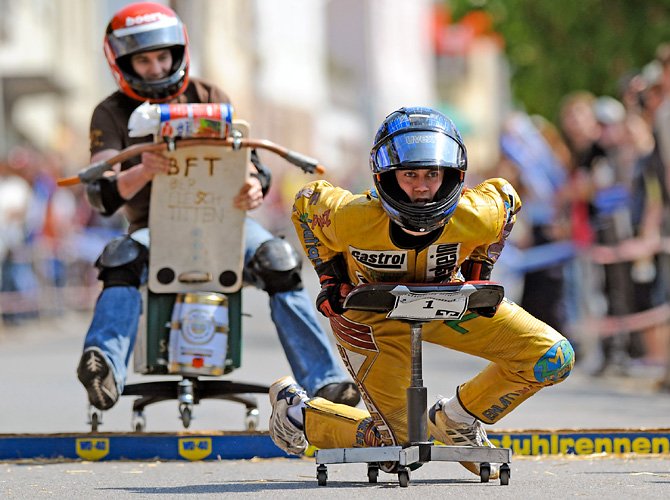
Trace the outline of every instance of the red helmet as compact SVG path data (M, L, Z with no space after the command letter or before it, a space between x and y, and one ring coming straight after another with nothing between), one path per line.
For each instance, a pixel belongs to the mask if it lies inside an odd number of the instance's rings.
M104 41L104 50L109 65L121 91L132 98L141 101L162 102L170 100L184 92L188 84L189 61L187 32L182 22L173 10L161 4L150 2L139 2L127 6L116 13L107 26ZM154 81L146 81L136 74L132 67L130 60L132 54L168 48L172 53L173 64L170 73L167 77Z

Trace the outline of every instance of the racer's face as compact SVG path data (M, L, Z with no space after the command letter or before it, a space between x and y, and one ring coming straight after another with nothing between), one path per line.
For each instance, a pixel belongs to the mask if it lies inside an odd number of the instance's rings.
M150 51L133 54L130 59L133 70L143 79L147 81L155 81L169 76L172 66L172 52L168 49L159 49L161 50Z
M427 168L426 169L396 170L395 173L397 181L400 187L407 195L413 203L423 204L432 201L435 195L441 186L443 178L443 170L436 168L431 169Z

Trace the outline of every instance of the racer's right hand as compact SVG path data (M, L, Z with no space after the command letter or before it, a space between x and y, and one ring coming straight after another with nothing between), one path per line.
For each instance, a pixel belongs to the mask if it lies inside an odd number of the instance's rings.
M341 315L344 311L343 304L346 297L353 287L347 283L340 283L332 281L328 282L322 282L322 287L316 299L316 306L320 313L329 318Z
M335 258L317 265L315 269L319 277L321 288L316 300L316 304L317 308L324 316L329 318L341 315L344 311L343 304L346 297L353 288L349 281L345 260L340 253Z

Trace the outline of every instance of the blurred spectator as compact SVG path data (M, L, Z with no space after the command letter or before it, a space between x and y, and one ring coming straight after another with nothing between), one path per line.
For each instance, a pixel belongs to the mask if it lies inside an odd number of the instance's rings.
M569 166L572 202L571 226L575 243L580 247L586 247L593 242L593 233L590 221L592 208L590 202L592 195L592 186L587 166L591 164L593 158L604 153L598 142L600 129L593 110L594 95L585 91L576 91L564 97L560 107L558 128L570 153L570 162Z
M52 153L42 153L28 145L12 149L7 161L0 162L0 292L0 310L4 324L17 324L45 313L60 313L65 307L90 308L98 291L98 282L91 267L106 242L121 233L124 222L122 216L101 220L94 215L85 201L80 203L70 188L59 188L55 181L61 174L62 166L60 158Z
M517 230L525 226L525 230L518 231L512 242L521 251L513 265L518 271L523 273L523 292L519 304L526 310L559 331L565 331L566 307L565 303L563 267L566 260L572 257L574 252L570 242L569 217L562 200L568 177L566 165L562 163L539 128L549 129L549 124L543 121L533 122L526 113L516 112L509 116L504 125L501 137L501 151L504 157L498 166L500 171L496 174L508 179L518 191L524 204L524 212L517 222ZM565 146L560 141L555 143L557 150ZM505 262L510 266L511 262L508 257Z
M656 51L656 61L660 70L660 75L658 79L658 85L654 85L658 90L661 100L654 114L654 127L660 153L660 158L665 165L670 165L670 43L664 43L659 45ZM665 185L669 185L670 169L667 168Z
M23 176L19 175L24 165L24 157L13 157L7 162L0 163L0 256L2 260L0 275L0 307L4 324L13 325L36 315L38 286L36 278L32 270L31 248L27 245L30 214L34 201L31 186Z
M602 96L593 102L594 115L600 126L600 133L597 144L601 149L588 164L581 167L588 173L592 196L590 200L590 214L596 242L601 245L613 246L633 237L634 233L631 197L635 165L640 156L639 138L628 125L626 110L621 102L609 96ZM632 279L633 265L628 261L619 261L603 265L603 289L607 304L607 316L621 317L639 310L635 303L636 293ZM639 332L622 331L611 335L602 335L600 341L602 359L599 367L594 374L598 375L613 371L617 373L626 373L631 358L644 356L644 346ZM647 280L649 276L640 276L641 280Z
M576 258L564 266L565 295L568 325L564 331L568 331L572 337L579 337L579 348L585 350L586 340L583 323L586 318L604 315L604 309L601 288L596 282L593 266L584 251L594 242L594 231L591 223L593 208L590 202L593 192L588 166L596 156L602 155L603 151L598 142L600 127L594 114L593 105L596 99L592 93L581 90L565 95L560 104L558 118L558 130L567 149L568 157L565 162L569 176L567 188L564 192L567 199L563 201L570 213L569 225L571 232L571 239L577 250Z
M641 74L646 85L641 94L645 112L644 116L652 128L655 141L655 146L649 155L640 160L636 173L636 213L640 214L641 237L651 245L657 243L660 250L650 264L655 274L652 305L666 304L670 302L670 250L662 247L661 242L670 238L670 170L667 165L670 160L670 45L662 43L657 50L657 58L645 66ZM662 390L670 391L670 326L666 320L660 328L660 336L664 336L667 347L664 350L666 369L659 385Z
M81 229L75 217L77 201L70 189L56 186L55 180L63 174L59 158L52 154L46 154L42 157L41 166L42 176L48 189L45 193L45 202L43 220L39 233L36 237L35 247L35 265L43 287L43 294L49 307L50 312L61 313L66 304L64 295L60 290L68 284L68 269L74 249L71 244L74 234Z

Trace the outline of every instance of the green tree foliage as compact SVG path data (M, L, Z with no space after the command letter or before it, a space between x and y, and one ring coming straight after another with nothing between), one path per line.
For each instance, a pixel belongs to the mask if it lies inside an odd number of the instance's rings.
M446 4L456 22L471 10L483 10L491 16L495 30L505 39L505 50L512 69L512 87L515 101L530 113L537 113L554 120L561 98L571 91L583 89L598 95L610 95L618 97L620 79L637 70L653 59L657 44L670 41L670 0L447 0Z

